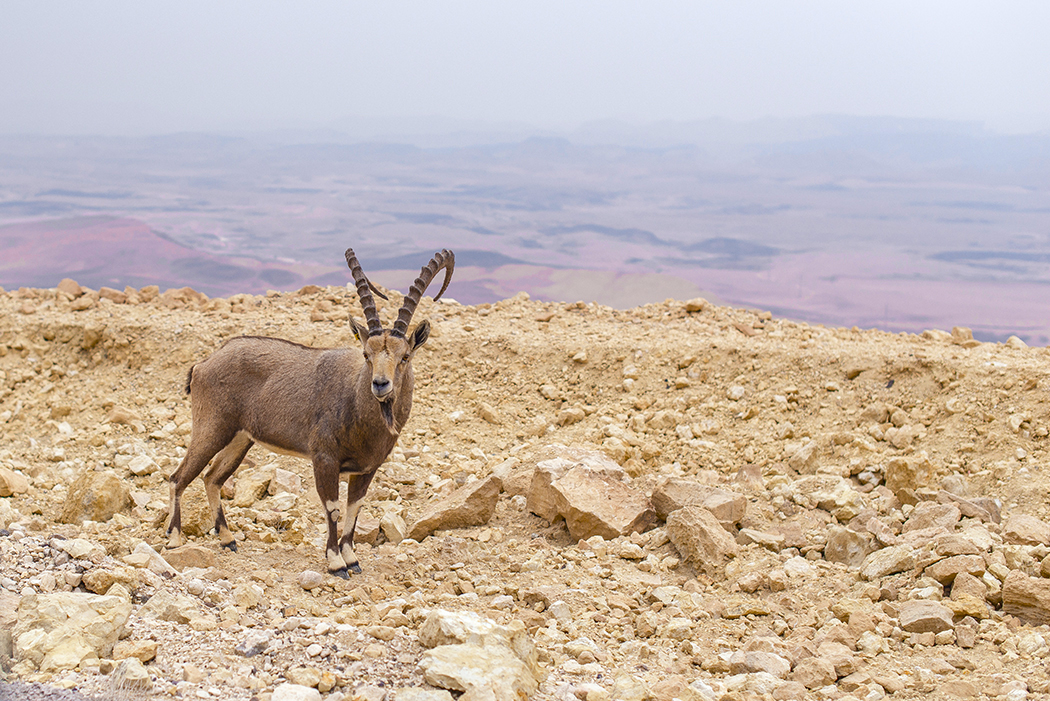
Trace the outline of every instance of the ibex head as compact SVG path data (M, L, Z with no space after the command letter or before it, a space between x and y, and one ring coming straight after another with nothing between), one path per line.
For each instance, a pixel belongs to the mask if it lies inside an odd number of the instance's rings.
M414 353L429 338L430 324L424 319L409 332L408 327L420 298L438 271L445 269L446 273L441 290L433 299L438 300L447 289L454 267L454 254L447 250L439 251L421 271L405 298L397 319L390 330L382 328L372 293L387 299L364 275L352 249L346 249L345 256L354 279L367 324L367 328L351 317L350 324L355 336L361 343L365 361L372 374L371 391L378 402L388 430L396 436L402 427L394 425L393 404L397 399Z

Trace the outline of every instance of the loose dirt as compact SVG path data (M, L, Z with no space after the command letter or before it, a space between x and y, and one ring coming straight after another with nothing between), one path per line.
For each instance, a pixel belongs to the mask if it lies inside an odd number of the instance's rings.
M1047 430L1050 425L1050 352L1044 348L971 342L964 331L916 335L805 325L755 311L672 301L621 311L589 303L536 303L523 294L494 304L470 307L424 299L414 317L432 321L434 333L415 359L415 405L397 447L372 484L363 513L376 521L393 512L410 524L424 505L514 459L495 516L483 527L440 532L423 540L358 545L363 574L305 590L297 581L304 569L324 572L323 520L307 462L253 448L247 464L273 464L302 476L303 492L275 523L264 505L225 508L240 551L223 552L212 535L189 538L213 552L215 564L171 581L195 595L215 624L208 629L132 617L125 637L158 642L149 697L262 698L298 668L331 672L331 698L362 698L367 685L388 689L424 684L414 632L429 607L474 611L500 622L524 621L550 674L534 698L668 698L672 684L702 681L718 697L912 698L971 694L1014 699L1046 694L1045 647L1030 651L1020 641L1034 632L1050 644L1050 629L998 611L993 592L972 648L903 631L895 613L910 598L948 599L951 587L933 587L919 567L868 582L854 568L822 557L830 527L853 519L808 502L792 488L810 472L846 479L872 514L898 533L915 503L935 499L939 490L1000 500L1003 518L1020 513L1048 519ZM184 453L190 431L190 399L183 392L187 369L234 335L268 335L320 347L351 343L346 317L361 311L352 291L331 287L211 300L190 291L132 291L126 303L51 289L0 293L0 465L27 476L29 490L2 500L21 515L0 536L3 588L13 596L66 588L91 565L59 558L52 539L82 537L104 545L110 559L98 567L135 570L123 560L140 540L161 549L169 475ZM734 529L786 535L779 551L751 542L719 573L694 571L659 529L593 546L571 541L563 522L549 523L527 512L524 497L532 465L557 451L557 444L603 452L624 467L634 489L649 494L667 477L684 477L746 495L747 513ZM769 648L797 664L850 620L838 604L850 600L872 616L868 631L885 645L847 638L849 675L809 690L730 665L731 652ZM128 483L135 506L107 522L72 525L57 522L71 483L84 470L114 470ZM38 681L97 694L115 693L102 668L43 673L9 662L7 681ZM895 496L884 485L886 465L898 458L930 466L930 481ZM1047 545L1005 546L995 523L986 524L1008 566L1038 576ZM280 642L265 655L245 658L233 650L250 632L271 630ZM137 606L149 599L161 582L144 574L130 583ZM242 584L258 586L261 601L240 607L230 593ZM159 465L152 474L132 475L127 460L145 454ZM661 598L662 586L690 594L694 607ZM811 569L782 579L785 563L802 561ZM381 317L390 325L400 297L394 292ZM641 546L643 558L619 556L625 542ZM646 686L645 695L630 696L629 677ZM684 636L669 624L679 618L689 622ZM187 493L204 501L199 480Z

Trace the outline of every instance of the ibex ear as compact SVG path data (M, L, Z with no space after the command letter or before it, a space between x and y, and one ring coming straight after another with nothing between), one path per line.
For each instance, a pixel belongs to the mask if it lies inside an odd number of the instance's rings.
M430 325L429 321L425 320L417 324L410 334L412 346L413 350L417 349L425 343L429 337L430 331Z
M364 344L368 337L368 328L360 324L357 320L350 316L349 323L352 331L355 337L360 343Z

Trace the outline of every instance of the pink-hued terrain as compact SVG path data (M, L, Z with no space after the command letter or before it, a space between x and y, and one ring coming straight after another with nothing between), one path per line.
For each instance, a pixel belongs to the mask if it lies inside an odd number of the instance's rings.
M295 289L307 284L345 284L349 279L341 254L352 246L376 283L404 290L433 251L451 247L457 254L456 282L448 294L465 303L492 302L524 290L536 299L598 302L619 308L696 295L814 323L909 332L968 325L981 340L1004 340L1012 334L1039 346L1050 340L1050 138L1002 137L966 127L897 121L856 124L830 121L793 140L724 143L713 137L683 146L625 147L548 138L485 146L437 148L382 144L325 143L185 135L147 139L0 138L0 287L49 287L68 276L87 286L190 286L212 296Z

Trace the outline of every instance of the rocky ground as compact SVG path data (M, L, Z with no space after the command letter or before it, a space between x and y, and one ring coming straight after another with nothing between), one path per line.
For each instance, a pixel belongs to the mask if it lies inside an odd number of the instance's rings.
M672 301L621 312L591 304L537 303L523 295L477 308L424 300L415 316L435 323L431 340L416 357L416 405L398 446L373 482L358 532L363 573L344 581L324 574L323 519L306 462L255 448L224 496L240 550L226 553L205 530L200 481L190 488L184 513L190 546L163 550L167 484L190 438L190 401L182 392L187 369L234 334L273 335L312 345L348 344L347 313L361 314L354 295L341 287L210 300L190 290L88 290L66 280L58 289L0 293L0 552L0 699L35 682L105 698L409 700L414 699L711 699L1050 698L1050 530L1047 500L1050 353L1045 348L977 343L962 329L913 335L808 326L751 311ZM382 314L390 323L398 295Z

